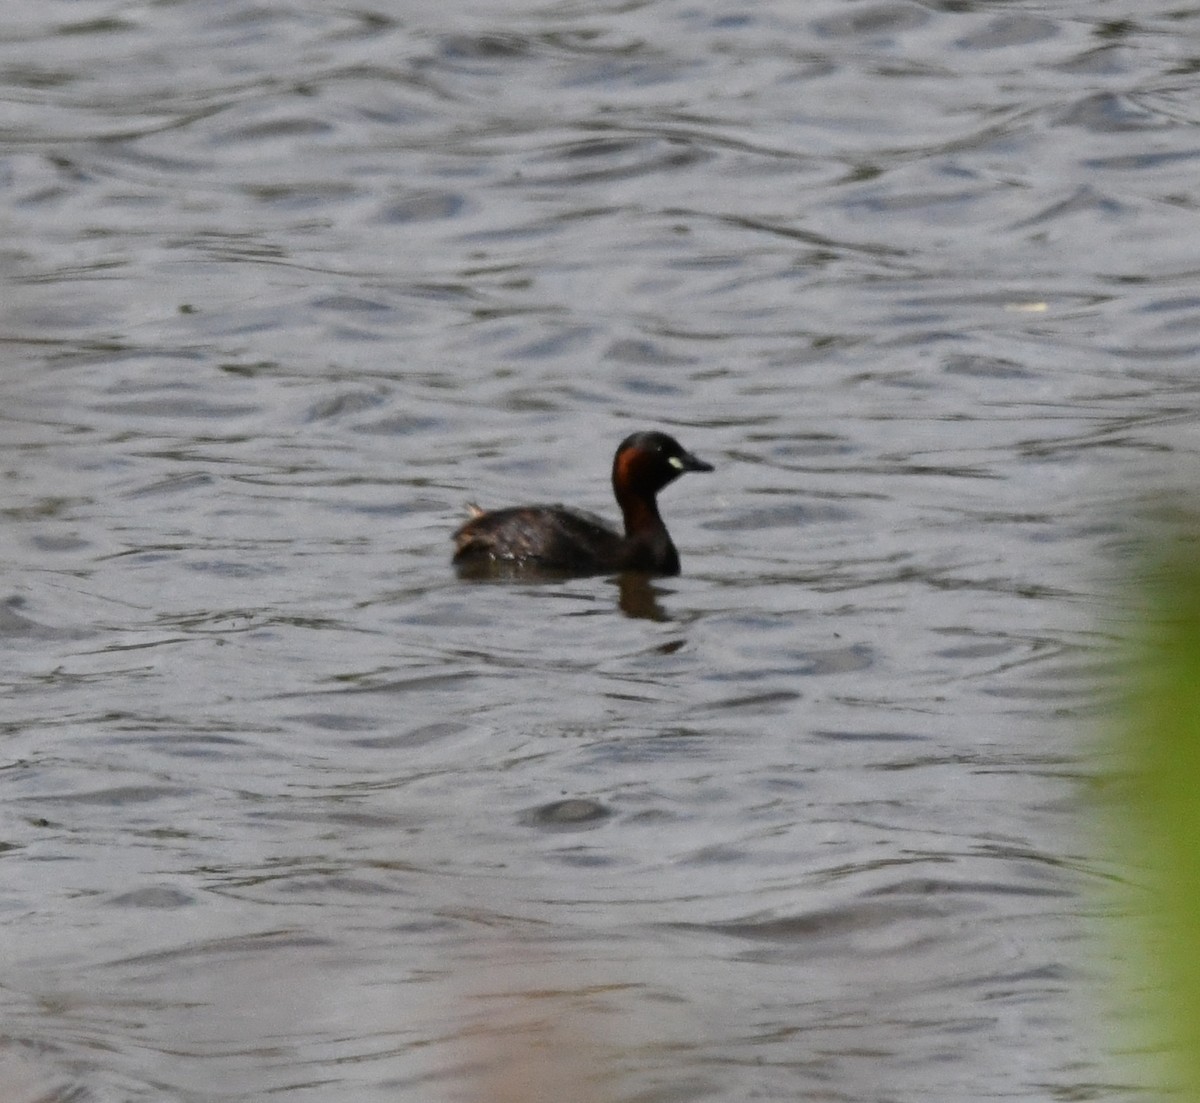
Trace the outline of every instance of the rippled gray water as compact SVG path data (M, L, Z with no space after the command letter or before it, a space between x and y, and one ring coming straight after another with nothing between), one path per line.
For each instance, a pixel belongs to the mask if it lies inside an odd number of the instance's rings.
M1101 999L1082 926L1097 873L1079 813L1107 570L1128 503L1195 474L1200 324L1197 86L1200 9L1150 3L793 3L321 4L62 1L10 6L0 27L3 509L5 704L0 758L5 1099L24 1101L401 1100L798 1100L1129 1099L1092 1006ZM637 427L667 428L718 469L668 489L662 502L685 565L679 580L470 583L451 572L449 536L467 501L565 500L613 516L606 471L617 440Z

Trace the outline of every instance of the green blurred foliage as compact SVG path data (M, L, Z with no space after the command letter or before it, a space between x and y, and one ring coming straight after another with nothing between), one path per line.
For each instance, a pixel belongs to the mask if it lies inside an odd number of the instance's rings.
M1200 1100L1200 526L1195 526L1156 562L1140 583L1141 607L1133 633L1125 707L1121 712L1120 753L1130 768L1130 797L1118 819L1118 848L1133 881L1148 890L1133 903L1141 949L1135 956L1141 964L1156 1027L1169 1055L1172 1087L1184 1099Z

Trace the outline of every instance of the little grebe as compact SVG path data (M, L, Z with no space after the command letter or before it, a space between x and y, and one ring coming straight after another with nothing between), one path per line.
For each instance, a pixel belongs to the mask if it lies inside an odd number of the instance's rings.
M583 573L629 570L671 575L680 573L679 556L659 513L655 495L685 471L710 472L713 468L685 450L674 438L659 432L638 432L625 439L616 450L612 474L613 489L624 518L624 536L593 515L561 506L520 506L484 512L472 506L472 517L456 531L454 563L464 565L495 560L549 569Z

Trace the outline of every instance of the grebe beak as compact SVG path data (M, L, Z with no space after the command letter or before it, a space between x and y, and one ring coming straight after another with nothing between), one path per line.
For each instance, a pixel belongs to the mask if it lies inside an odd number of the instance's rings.
M668 461L671 466L680 472L710 472L714 470L712 465L701 460L692 454L685 452L681 455L671 456Z

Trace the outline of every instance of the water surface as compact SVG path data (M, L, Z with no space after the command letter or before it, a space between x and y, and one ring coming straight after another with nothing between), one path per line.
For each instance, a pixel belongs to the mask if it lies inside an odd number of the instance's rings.
M1199 330L1195 56L1200 10L1140 4L703 3L245 5L89 2L28 5L0 30L0 193L6 214L0 429L3 434L3 800L4 1076L14 1099L87 1101L596 1099L605 1101L1131 1099L1110 1059L1084 927L1098 873L1079 802L1106 634L1106 583L1132 502L1195 479ZM606 474L618 439L664 427L718 469L671 486L661 503L684 561L679 579L464 582L449 568L449 537L465 505L561 500L613 516Z

